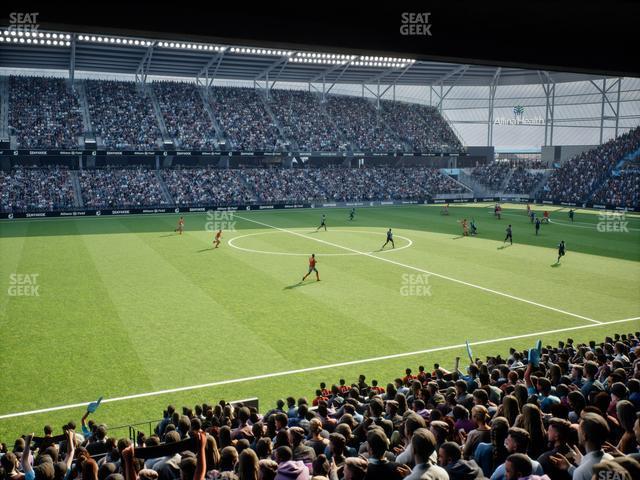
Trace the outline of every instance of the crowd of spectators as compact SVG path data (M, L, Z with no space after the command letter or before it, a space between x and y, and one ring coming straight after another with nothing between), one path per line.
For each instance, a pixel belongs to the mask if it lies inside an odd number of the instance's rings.
M252 88L214 86L209 91L208 101L222 130L223 139L218 139L215 128L196 85L184 82L156 81L152 85L169 136L177 141L177 146L182 149L207 150L218 148L218 140L226 140L228 149L252 151L286 150L285 139L295 142L302 151L345 151L350 144L357 151L378 152L402 151L408 147L413 150L461 150L462 146L452 129L436 109L428 106L383 100L379 111L369 99L354 96L330 95L325 109L311 92L292 90L271 90L269 106L283 129L282 135L267 109L259 91ZM64 78L12 77L10 81L10 125L14 128L20 148L78 148L83 129L79 98ZM138 89L134 82L103 80L86 80L86 90L89 113L95 132L107 148L122 149L158 149L162 135L156 118L151 99Z
M18 148L28 149L41 148L57 149L78 148L79 144L79 138L84 132L78 97L75 91L68 85L67 80L61 78L9 76L9 124L16 136Z
M502 185L511 169L507 162L493 162L481 166L475 167L470 175L479 183L494 191L498 191L501 189Z
M365 98L350 96L333 96L328 96L327 110L338 126L344 138L358 151L385 152L399 151L403 150L402 143L395 133L387 127L371 102Z
M450 371L435 363L432 370L420 365L415 373L411 368L386 384L362 375L350 385L343 378L329 387L322 382L313 396L278 400L273 408L261 414L257 408L239 403L198 404L194 408L169 406L151 434L140 432L133 439L111 436L107 425L90 418L91 406L81 420L81 433L73 420L65 425L61 436L54 436L52 427L44 426L44 436L18 438L12 447L0 445L0 477L9 480L62 480L69 477L85 480L449 480L597 480L603 478L625 480L640 479L640 333L610 336L600 343L579 344L570 339L546 346L537 345L525 351L512 348L504 359L501 355L472 360L464 373L456 368Z
M96 135L100 137L105 147L109 149L157 149L161 135L150 99L137 89L136 84L132 82L101 80L87 80L85 91L93 128Z
M516 193L529 194L541 181L544 176L542 172L531 171L522 166L519 166L514 169L505 188L505 193Z
M328 168L260 169L256 168L224 169L209 167L161 169L157 172L146 167L128 168L114 167L78 171L81 193L86 208L110 208L149 207L166 205L158 175L167 188L172 204L184 206L261 203L385 200L417 200L440 194L456 194L469 192L466 188L437 169L421 167L402 168L380 167L354 168ZM58 168L43 170L19 169L10 174L3 174L2 208L10 211L36 208L37 203L25 203L25 198L40 199L39 209L53 210L73 206L74 190L67 170ZM23 199L17 207L16 198Z
M624 156L640 148L640 126L597 147L582 153L567 161L550 176L542 192L543 199L556 200L568 202L584 202L594 190L600 187L610 176L613 169Z
M155 171L143 167L129 168L114 167L102 169L83 170L78 174L83 202L86 208L131 208L147 206L168 206L168 202L163 198L162 189Z
M255 192L255 196L259 201L268 203L321 201L326 199L326 195L321 186L314 182L308 173L308 170L296 169L248 169L239 171L247 185Z
M75 196L70 174L67 168L56 166L46 168L15 167L7 172L0 170L0 211L10 213L28 211L53 211L74 208Z
M254 199L254 195L242 179L238 170L207 168L178 168L161 170L161 175L176 206L188 206L242 203L251 203Z
M197 89L196 85L189 83L162 81L160 82L153 82L152 87L158 101L165 125L169 136L176 140L180 149L210 150L217 147L216 135L214 127L205 108L203 100Z
M238 88L217 86L210 89L210 102L219 123L224 132L225 138L230 142L229 149L235 150L258 151L274 151L283 149L277 127L265 107L264 101L259 97L259 93L254 88Z
M630 208L637 208L640 204L640 172L631 170L621 170L618 175L614 175L609 178L596 193L592 199L592 203L599 204L612 205Z
M327 151L340 151L345 149L345 142L341 140L339 132L321 108L318 100L311 92L295 90L272 90L270 94L271 98L270 106L274 114L283 127L285 137L295 142L300 150L304 152Z
M381 105L382 117L392 130L415 151L462 151L462 144L450 126L435 107L411 103L382 100Z

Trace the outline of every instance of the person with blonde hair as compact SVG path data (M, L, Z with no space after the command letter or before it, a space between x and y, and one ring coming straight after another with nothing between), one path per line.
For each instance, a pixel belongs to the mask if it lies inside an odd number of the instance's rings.
M488 443L491 439L491 429L488 425L489 420L489 416L487 408L481 405L477 405L472 408L471 417L477 427L467 435L464 443L463 454L463 458L466 460L472 459L479 443L483 442Z

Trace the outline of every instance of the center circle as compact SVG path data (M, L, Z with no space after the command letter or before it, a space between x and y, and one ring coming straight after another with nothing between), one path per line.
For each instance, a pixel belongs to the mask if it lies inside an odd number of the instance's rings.
M273 251L257 250L239 246L234 243L237 240L244 238L255 236L278 233L288 233L287 231L277 230L270 230L270 231L251 233L234 237L227 242L230 247L246 252L273 255L298 256L308 256L308 253L275 252ZM403 250L412 246L413 242L411 239L403 236L394 234L394 238L404 239L408 243L399 248L377 251L364 252L328 253L320 253L317 255L326 256L354 256L363 254L397 252ZM385 237L378 232L367 231L361 230L344 230L340 229L339 232L372 234L378 236ZM295 232L295 230L288 230L291 232ZM309 238L309 240L314 240L313 238ZM339 246L335 247L333 248L340 248ZM308 230L303 231L308 232Z

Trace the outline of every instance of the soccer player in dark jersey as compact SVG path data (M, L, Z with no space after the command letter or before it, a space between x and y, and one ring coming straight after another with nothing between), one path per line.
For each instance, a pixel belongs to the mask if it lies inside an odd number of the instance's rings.
M540 218L536 217L535 222L535 235L537 236L539 232L541 224Z
M323 226L326 232L327 231L326 222L326 215L324 214L323 213L321 219L321 223L318 227L316 231L319 231Z
M574 222L575 209L570 209L568 214L571 221L572 222Z
M473 236L477 235L477 225L475 221L476 220L472 218L471 223L470 221L471 235Z
M565 242L563 241L562 240L558 246L558 258L556 263L559 264L560 262L561 256L562 258L565 254Z
M389 228L387 232L386 241L381 248L381 250L389 243L393 244L392 245L392 248L395 248L393 237L393 234L391 228Z
M316 272L317 281L320 281L318 270L316 269L316 265L317 261L315 258L315 254L311 254L313 255L309 258L309 268L308 272L304 277L303 275L302 281L304 281L312 272Z
M175 232L179 232L180 235L182 235L184 228L184 220L183 216L180 216L180 219L179 219L177 228L173 231Z
M512 228L511 224L509 224L506 230L506 236L504 242L505 244L507 240L509 240L511 245L513 244L512 235Z
M354 220L355 212L355 207L353 207L350 212L349 216L349 220L352 221Z

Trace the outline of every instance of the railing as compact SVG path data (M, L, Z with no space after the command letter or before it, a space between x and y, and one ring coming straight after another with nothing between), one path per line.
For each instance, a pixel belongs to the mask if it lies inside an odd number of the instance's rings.
M123 437L120 435L114 435L114 432L125 431L127 436L132 442L136 442L139 433L143 433L146 437L153 435L155 426L163 420L161 418L157 420L151 420L128 424L112 427L108 427L109 435L112 437ZM227 402L236 408L239 404L249 407L259 408L259 399L255 397Z

